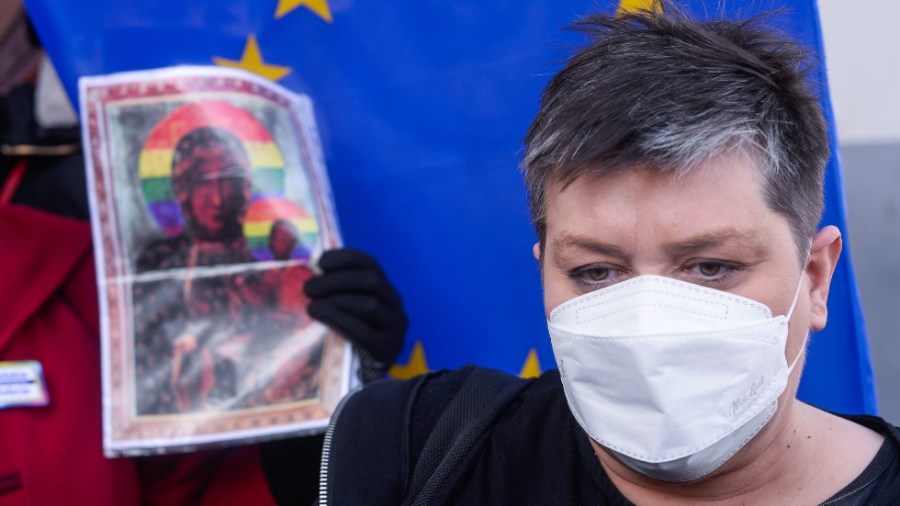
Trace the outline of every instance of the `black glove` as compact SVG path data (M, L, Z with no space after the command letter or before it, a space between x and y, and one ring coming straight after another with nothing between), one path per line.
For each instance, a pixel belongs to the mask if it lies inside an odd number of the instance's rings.
M360 251L348 248L328 250L320 257L319 266L323 273L307 281L304 287L305 293L312 299L307 308L309 315L331 327L356 345L360 353L361 365L360 376L365 383L383 376L390 364L394 363L402 347L408 322L400 296L375 259Z

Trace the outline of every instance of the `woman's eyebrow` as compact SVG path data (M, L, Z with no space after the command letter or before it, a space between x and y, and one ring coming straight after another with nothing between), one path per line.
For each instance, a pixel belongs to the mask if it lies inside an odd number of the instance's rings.
M731 245L737 245L744 249L755 251L765 248L766 242L759 234L752 232L742 232L735 229L724 229L707 233L664 245L663 250L671 257L681 257L720 246Z

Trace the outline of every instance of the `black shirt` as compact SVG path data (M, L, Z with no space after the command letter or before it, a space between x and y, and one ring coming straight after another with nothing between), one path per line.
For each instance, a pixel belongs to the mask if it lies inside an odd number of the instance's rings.
M554 504L577 505L632 505L615 487L602 468L586 435L570 414L558 375L555 371L546 374L522 393L520 400L513 404L485 437L480 447L472 451L470 459L453 481L455 485L447 488L441 504L466 505L549 505ZM884 443L872 462L858 478L825 503L832 506L900 504L900 442L897 430L878 417L846 417L886 436Z
M859 506L877 504L900 504L900 450L898 450L897 428L891 426L881 418L868 416L845 416L850 420L865 426L885 436L884 442L872 461L858 477L822 505L833 506Z
M557 371L548 372L522 389L470 447L457 444L462 438L435 429L441 417L465 380L466 372L440 372L409 381L385 380L373 383L351 397L333 421L333 437L323 458L326 471L322 481L325 505L389 505L410 504L410 497L423 491L411 484L410 476L427 463L443 457L422 450L435 434L442 440L458 440L445 450L446 455L457 454L457 448L467 448L462 458L428 495L429 505L632 505L613 484L600 464L587 436L571 415ZM874 416L846 416L850 420L885 435L885 442L862 474L825 503L832 506L900 504L900 430ZM470 422L490 410L491 397L481 397L476 401L464 395L465 405L478 404L469 410ZM510 382L525 381L507 376Z

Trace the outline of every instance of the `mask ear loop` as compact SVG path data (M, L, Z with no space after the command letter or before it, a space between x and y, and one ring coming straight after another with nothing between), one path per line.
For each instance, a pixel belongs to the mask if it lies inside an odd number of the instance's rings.
M785 316L786 320L789 322L794 310L799 297L800 292L802 287L803 276L803 272L805 272L808 265L811 253L812 239L810 239L806 254L804 256L803 267L792 302L789 308L789 310Z
M789 323L791 317L796 306L803 283L803 272L805 272L805 267L804 270L801 274L794 297L788 312L785 318L785 326ZM788 368L788 374L790 374L798 363L800 358L803 354L805 348L810 334L809 330L807 329L805 336L797 353Z
M786 321L790 321L790 319L796 306L802 286L802 272L791 304L788 313L785 315Z

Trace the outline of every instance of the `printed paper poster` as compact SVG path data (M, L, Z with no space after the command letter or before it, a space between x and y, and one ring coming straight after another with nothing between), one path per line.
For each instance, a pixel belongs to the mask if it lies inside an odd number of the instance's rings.
M340 240L310 101L250 74L216 67L177 67L85 78L79 84L103 328L104 443L107 454L158 452L213 443L323 430L337 401L347 392L352 370L350 349L342 339L307 315L303 283L313 275L314 261L322 250L339 246Z

